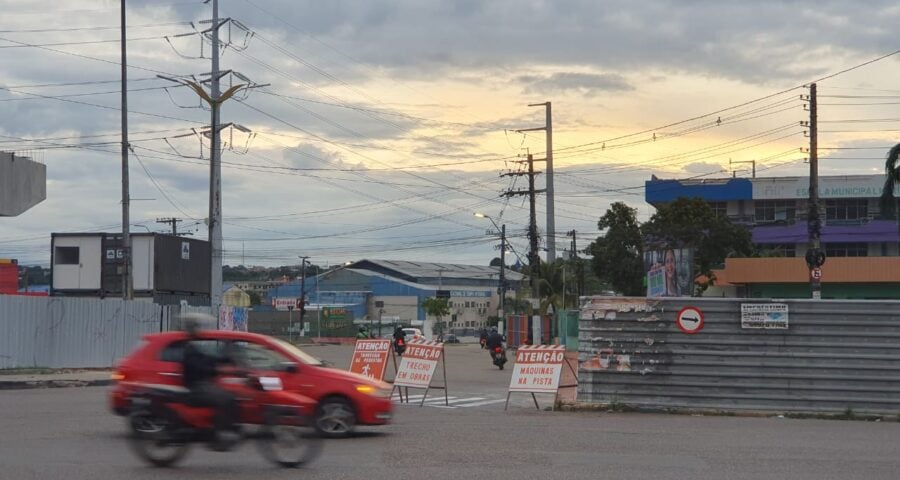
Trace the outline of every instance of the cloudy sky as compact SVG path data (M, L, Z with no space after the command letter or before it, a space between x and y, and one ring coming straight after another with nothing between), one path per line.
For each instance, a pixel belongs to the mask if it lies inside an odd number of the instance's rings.
M224 129L223 207L226 264L268 265L297 264L300 254L321 265L371 258L486 264L496 255L490 221L472 216L478 210L505 224L514 249L525 257L528 214L526 196L502 197L502 192L527 188L520 162L528 152L544 157L545 133L515 131L544 125L544 109L527 104L553 102L557 251L568 248L567 230L576 230L579 249L598 235L596 222L612 201L627 201L646 219L652 210L643 200L643 182L653 174L668 178L749 175L749 161L756 160L760 176L803 175L806 170L806 84L818 81L822 175L877 173L888 148L900 139L900 118L892 112L900 102L900 59L896 28L900 18L897 2L797 1L391 0L220 0L220 15L236 21L223 27L221 67L241 74L224 77L225 86L250 81L262 86L237 95L222 107L222 121L245 127ZM30 156L48 165L47 201L17 217L0 219L0 257L18 258L22 263L49 265L50 232L120 230L119 1L48 2L0 0L0 149ZM180 217L179 228L204 239L208 205L208 150L201 132L210 120L195 94L157 76L203 79L210 70L210 45L203 33L212 9L201 1L128 1L129 133L134 150L131 160L132 231L164 231L157 217ZM544 229L546 202L538 197L539 228Z

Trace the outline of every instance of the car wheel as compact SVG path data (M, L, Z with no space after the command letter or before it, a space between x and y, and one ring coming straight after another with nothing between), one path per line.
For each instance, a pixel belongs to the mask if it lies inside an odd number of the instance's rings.
M354 429L356 422L356 413L354 407L348 399L341 397L328 397L320 402L316 410L315 425L316 429L321 435L331 438L339 438L348 436Z

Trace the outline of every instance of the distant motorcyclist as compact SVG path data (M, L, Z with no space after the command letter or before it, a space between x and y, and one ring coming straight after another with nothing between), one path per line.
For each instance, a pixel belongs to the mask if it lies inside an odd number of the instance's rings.
M503 337L498 332L496 328L492 327L487 339L486 345L493 364L497 366L502 370L503 366L506 362L506 353L503 347ZM499 356L497 351L499 348Z
M486 348L486 344L488 336L488 332L486 328L482 327L480 331L479 338L479 342L481 346L482 349Z
M406 341L406 334L402 327L399 325L397 325L394 330L393 335L394 340L401 340Z
M218 386L215 381L219 365L233 363L231 359L208 354L199 348L197 344L200 339L198 320L193 318L184 318L183 327L189 338L185 345L182 362L184 386L189 389L192 405L214 408L214 423L218 438L216 442L218 449L227 449L236 436L235 431L235 422L239 413L239 408L236 396Z
M405 352L406 346L406 334L401 326L397 325L394 330L393 335L393 344L394 350L397 355L401 355Z
M498 332L496 327L492 327L489 335L487 336L486 345L489 350L493 351L494 348L498 347L502 348L503 344L503 337Z
M359 327L359 329L356 338L359 339L366 339L370 338L370 336L366 328L363 326L364 327Z

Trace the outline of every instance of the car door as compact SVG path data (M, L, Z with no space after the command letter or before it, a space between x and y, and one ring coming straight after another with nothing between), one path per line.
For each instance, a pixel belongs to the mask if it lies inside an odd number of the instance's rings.
M188 340L186 339L178 339L161 348L156 358L152 362L152 378L151 382L161 385L180 386L184 385L183 377L182 373L183 369L182 365L184 356L184 350ZM196 339L191 341L202 351L208 354L216 356L221 356L226 344L222 340L214 339Z
M231 348L236 361L240 367L250 369L255 373L264 376L278 377L286 390L297 391L295 387L296 374L298 367L296 362L286 355L274 349L267 345L245 340L237 340L232 343Z

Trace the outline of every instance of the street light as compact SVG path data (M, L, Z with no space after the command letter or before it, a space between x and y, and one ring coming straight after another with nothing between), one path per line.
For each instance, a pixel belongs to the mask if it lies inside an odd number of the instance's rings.
M502 321L504 319L506 290L505 273L505 251L506 247L505 224L498 226L494 220L494 219L487 215L476 211L473 215L480 218L486 218L491 221L495 228L500 231L501 239L501 246L500 250L501 256L500 274L499 279L499 304L498 315Z

